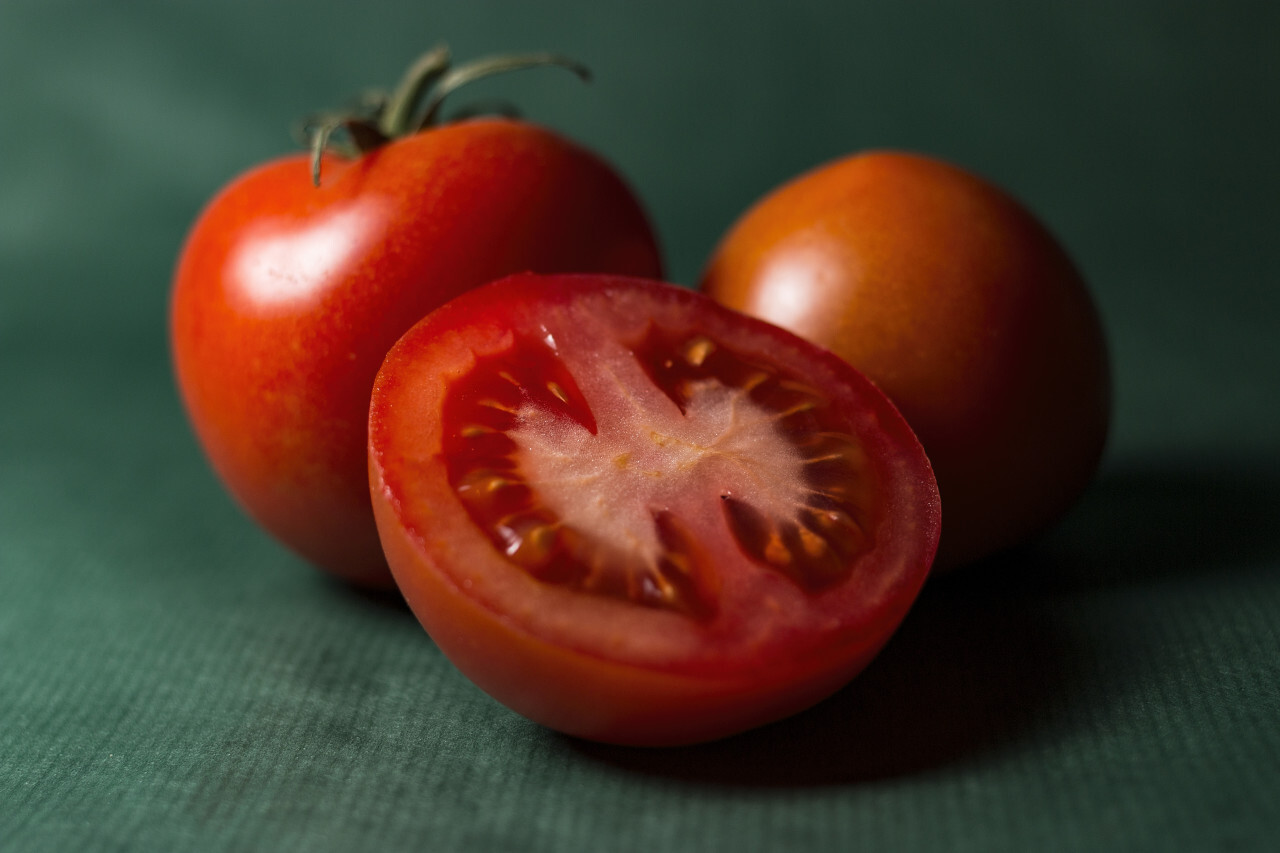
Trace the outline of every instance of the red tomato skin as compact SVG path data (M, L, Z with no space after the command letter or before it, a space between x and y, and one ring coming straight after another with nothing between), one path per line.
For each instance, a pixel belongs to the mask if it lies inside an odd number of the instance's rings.
M419 318L463 291L515 271L601 271L658 277L662 266L657 242L645 213L631 190L608 164L584 149L538 126L501 118L456 123L399 139L352 161L325 156L321 187L313 187L305 154L266 163L233 181L205 209L191 231L177 264L170 305L171 346L177 382L193 427L213 467L239 504L268 531L317 566L358 585L386 588L394 584L380 547L369 500L366 471L366 426L371 385L387 349Z
M946 517L935 569L946 570L975 561L1028 540L1063 514L1092 480L1105 446L1111 414L1110 367L1102 322L1081 274L1058 242L1029 211L997 187L955 166L915 154L876 150L818 167L769 193L740 217L712 254L699 288L725 305L778 324L837 353L873 380L892 398L922 441L937 475Z
M901 622L928 574L940 530L938 491L927 459L907 424L883 395L837 358L770 325L725 310L700 295L674 286L604 277L518 276L456 299L427 317L396 344L379 372L370 413L369 482L382 543L402 594L437 646L475 684L508 707L548 727L584 739L633 746L679 746L722 738L801 712L843 687L875 657ZM812 623L846 622L824 645L781 628L768 652L744 653L717 631L732 633L767 617L764 611L727 613L706 631L717 651L687 649L690 660L642 661L622 659L612 651L610 617L597 614L581 593L557 592L527 578L509 582L524 593L506 597L517 608L565 618L591 638L575 645L539 634L527 617L479 600L479 581L458 580L458 567L485 567L485 572L512 574L445 484L437 410L451 382L466 376L467 362L506 334L505 321L487 306L501 303L508 316L540 317L545 304L528 303L508 284L531 279L533 289L563 287L564 300L597 283L604 288L652 290L663 301L706 303L699 328L711 334L730 317L782 352L803 351L816 375L844 377L852 388L838 393L870 396L880 431L867 452L884 454L875 469L893 483L883 487L881 539L885 544L854 569L847 589L812 613ZM439 353L455 347L469 355L438 362ZM726 564L746 559L740 554L720 554Z

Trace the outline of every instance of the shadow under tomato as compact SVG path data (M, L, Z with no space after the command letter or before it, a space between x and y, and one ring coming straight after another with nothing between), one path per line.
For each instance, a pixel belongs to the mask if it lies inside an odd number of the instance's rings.
M847 784L916 774L1003 751L1033 735L1041 737L1077 718L1073 703L1097 701L1098 691L1083 689L1100 642L1063 604L1065 595L1105 594L1106 589L1167 579L1252 570L1280 559L1280 540L1274 520L1280 513L1280 478L1228 469L1129 469L1105 473L1061 525L1031 545L931 581L892 641L867 670L836 695L801 715L721 741L685 748L644 750L565 740L584 756L628 771L704 783L759 787Z
M1033 725L1043 709L1060 701L1067 687L1062 665L1070 650L1044 607L1028 607L1004 598L983 600L944 590L941 594L927 590L882 654L846 688L808 711L765 727L713 743L672 749L633 749L570 740L582 754L625 770L693 781L742 786L805 786L870 781L921 772L999 748Z
M398 588L382 589L360 586L318 571L320 582L325 584L337 594L351 597L373 608L402 613L408 617L413 618L412 612Z
M1157 580L1219 576L1229 573L1270 570L1280 559L1280 467L1260 465L1250 468L1208 460L1196 465L1157 468L1132 465L1106 471L1062 522L1028 547L975 566L970 580L975 584L1009 586L1011 582L1028 590L1072 592L1140 584ZM1039 571L1025 574L1019 567L1026 562L1036 563Z

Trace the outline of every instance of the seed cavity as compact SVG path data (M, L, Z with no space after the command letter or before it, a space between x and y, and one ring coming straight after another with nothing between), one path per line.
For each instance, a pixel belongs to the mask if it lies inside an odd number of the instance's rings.
M682 337L653 328L637 345L596 355L587 363L565 367L575 348L548 349L542 340L518 341L511 351L479 358L468 381L487 393L450 391L445 419L462 424L444 446L451 484L468 511L506 557L540 581L703 619L713 616L721 563L704 552L706 531L695 537L679 520L702 513L695 504L711 500L724 520L724 531L750 559L813 592L847 577L860 555L873 545L865 519L870 496L864 453L819 390L803 380L742 357L698 333ZM670 400L664 409L653 393Z
M771 374L765 371L762 371L753 373L742 382L741 387L747 391L752 391L769 381Z
M477 405L486 408L495 410L507 414L513 415L517 413L517 409L506 403L498 400L489 399L479 401Z

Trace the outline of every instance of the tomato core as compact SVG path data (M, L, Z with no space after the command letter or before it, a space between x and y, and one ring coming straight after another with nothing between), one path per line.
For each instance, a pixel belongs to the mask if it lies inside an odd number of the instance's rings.
M859 482L866 477L856 440L840 430L822 392L775 368L757 363L699 333L679 340L652 329L638 346L607 354L585 392L556 350L555 340L522 339L509 350L479 359L467 377L453 385L444 403L444 451L450 484L475 522L508 558L538 579L578 590L705 618L716 610L705 556L679 518L703 514L694 504L716 504L743 553L810 591L841 580L871 543Z

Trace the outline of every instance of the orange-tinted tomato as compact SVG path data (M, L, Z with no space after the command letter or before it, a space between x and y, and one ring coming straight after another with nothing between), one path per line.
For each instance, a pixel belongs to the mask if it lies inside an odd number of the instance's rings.
M397 342L379 371L370 411L369 454L371 492L383 545L400 589L432 638L465 675L507 706L545 725L581 737L628 744L669 745L722 737L797 712L836 691L869 662L898 626L927 576L939 533L937 489L925 454L906 423L885 396L845 362L785 331L722 307L687 289L634 278L522 275L468 292L429 315Z
M945 517L938 559L940 568L964 564L1026 540L1062 514L1092 479L1105 443L1110 415L1110 383L1107 351L1099 316L1078 270L1056 240L1026 209L988 182L938 160L903 153L872 152L830 163L798 178L763 198L733 225L709 261L700 287L719 302L782 326L837 353L874 380L898 406L923 443L936 471Z

